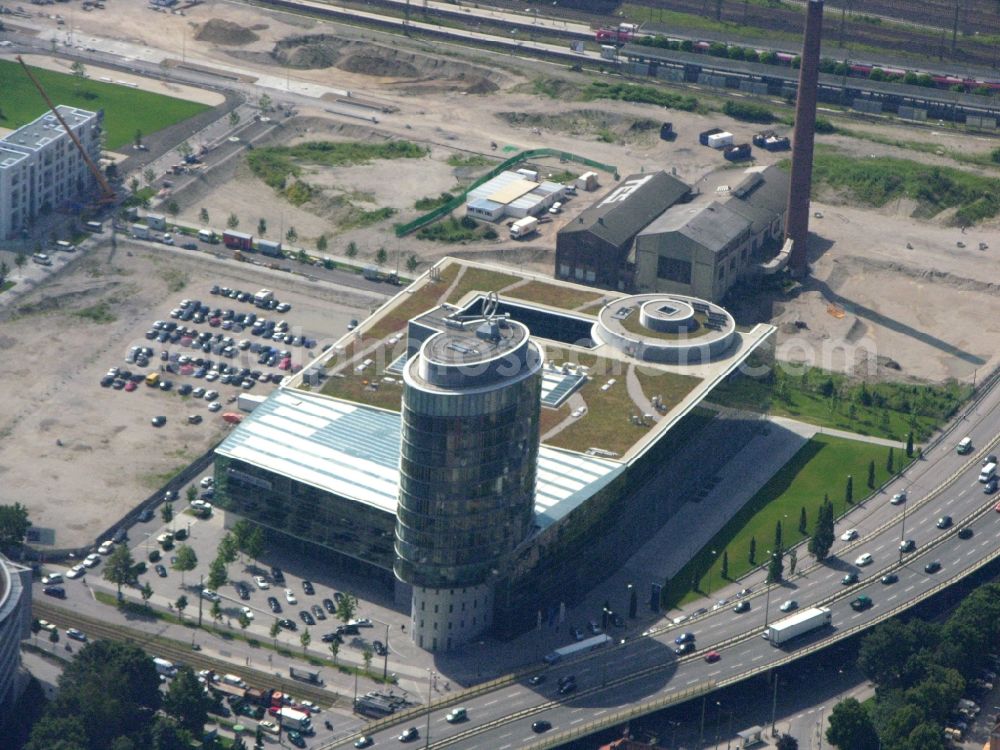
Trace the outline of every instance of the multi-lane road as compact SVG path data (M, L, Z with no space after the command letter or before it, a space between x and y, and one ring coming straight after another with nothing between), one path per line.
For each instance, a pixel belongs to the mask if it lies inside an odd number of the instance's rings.
M731 610L735 599L676 625L669 623L632 640L617 643L575 661L538 669L545 681L533 686L528 675L477 695L466 695L398 720L372 733L377 746L398 746L396 736L408 725L419 728L421 745L426 744L429 725L430 747L501 750L546 747L621 722L624 718L694 697L765 671L848 636L921 600L1000 554L1000 515L993 508L1000 495L985 496L978 477L983 457L1000 450L1000 389L993 388L977 402L942 441L890 485L837 523L837 539L829 559L818 565L800 548L798 574L768 591L759 572L732 587L752 587L750 611L738 615ZM760 637L766 623L785 617L778 607L789 598L803 606L824 605L833 611L833 628L807 635L781 650ZM684 630L695 633L698 652L679 659L673 652L673 639ZM444 721L450 706L466 706L469 720L456 725ZM558 678L574 674L578 688L566 696L558 695ZM865 593L875 602L871 608L857 613L848 602ZM970 455L957 456L954 446L968 434L976 447ZM900 538L913 539L917 549L899 558ZM890 497L905 488L909 498L903 505L891 505ZM531 729L535 721L548 721L553 728L539 735ZM845 543L839 536L848 528L857 528L859 537ZM861 578L855 586L841 583L846 573L857 572ZM853 562L864 553L872 555L873 563L859 568ZM953 520L950 528L938 529L939 519L948 514ZM896 583L882 584L881 577L890 572L899 576ZM708 664L703 655L717 650L722 659ZM929 561L941 562L938 573L924 572ZM972 537L959 538L960 528L972 529Z

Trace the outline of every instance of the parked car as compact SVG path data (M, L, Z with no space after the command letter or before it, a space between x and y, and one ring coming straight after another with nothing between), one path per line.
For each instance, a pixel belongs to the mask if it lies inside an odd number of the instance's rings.
M790 612L796 610L799 606L796 600L790 599L781 604L779 608L780 612Z
M282 610L281 606L276 597L271 596L267 598L267 602L273 614L274 613L280 613Z

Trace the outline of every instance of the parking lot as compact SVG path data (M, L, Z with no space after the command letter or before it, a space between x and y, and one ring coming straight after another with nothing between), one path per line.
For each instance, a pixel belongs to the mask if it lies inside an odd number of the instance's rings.
M381 300L376 295L181 249L120 242L116 252L105 246L75 253L68 263L2 314L6 318L0 336L0 384L12 398L0 419L6 449L0 461L0 503L22 502L29 508L33 544L61 549L88 545L128 510L149 497L172 476L216 444L230 427L239 394L267 395L286 374L298 368L346 332L348 321L363 315ZM262 289L274 291L275 309L255 305L251 296ZM224 286L237 296L222 295Z

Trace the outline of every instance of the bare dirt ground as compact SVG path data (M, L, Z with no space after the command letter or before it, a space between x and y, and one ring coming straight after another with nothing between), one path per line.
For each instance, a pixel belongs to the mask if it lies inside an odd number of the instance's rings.
M194 351L146 340L144 334L154 320L165 319L182 298L200 299L207 304L249 312L254 307L209 295L214 283L252 291L266 286L294 307L283 316L294 330L318 338L321 346L338 338L364 298L288 275L184 251L160 250L126 242L112 257L107 249L92 251L18 301L13 310L6 311L0 336L0 389L11 395L0 417L4 449L0 455L0 504L19 502L27 505L34 527L56 530L51 541L57 549L87 544L111 522L147 498L174 473L223 438L228 428L220 414L237 409L227 402L239 389L184 376L171 377L176 389L167 393L141 384L134 392L100 387L99 380L113 366L140 371L123 360L132 345L153 346L155 354L143 372L158 370L160 350L179 351L195 357ZM214 414L207 410L208 401L178 396L175 390L184 382L219 391L224 410ZM295 363L302 364L321 350L289 346ZM254 355L231 360L243 366L277 372L274 368L259 366ZM102 307L109 322L95 322L79 314ZM158 430L149 423L154 415L168 416L167 424ZM200 425L188 425L185 418L198 413L205 419ZM258 384L250 393L265 393L275 386Z

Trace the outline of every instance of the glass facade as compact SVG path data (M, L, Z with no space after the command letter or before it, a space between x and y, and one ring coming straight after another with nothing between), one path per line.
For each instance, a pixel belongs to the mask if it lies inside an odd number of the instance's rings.
M505 353L505 360L521 362L509 378L497 377L497 369L466 361L454 367L455 372L436 382L461 383L455 387L441 387L420 377L429 370L420 361L435 344L433 338L427 341L420 355L409 363L403 398L401 435L400 491L396 530L396 576L418 587L446 589L484 584L503 558L528 536L532 526L538 451L541 380L541 353L522 327L520 343ZM448 367L448 362L433 362L435 375Z

